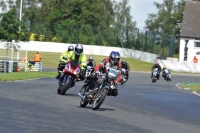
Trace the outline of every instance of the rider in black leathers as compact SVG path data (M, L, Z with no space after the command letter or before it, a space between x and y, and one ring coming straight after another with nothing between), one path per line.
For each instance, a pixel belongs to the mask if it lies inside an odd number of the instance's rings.
M158 68L158 72L157 79L159 80L161 69L162 71L160 64L159 66L159 62L156 62L153 66L151 70L152 71L151 74L151 79L153 75L153 70L156 68Z
M128 71L130 71L130 67L128 63L127 63L125 59L124 58L121 62L122 68L124 68L126 71L127 80L126 78L127 82L128 81L129 73Z
M96 66L96 63L92 56L91 55L87 61L87 66L91 66L92 67Z

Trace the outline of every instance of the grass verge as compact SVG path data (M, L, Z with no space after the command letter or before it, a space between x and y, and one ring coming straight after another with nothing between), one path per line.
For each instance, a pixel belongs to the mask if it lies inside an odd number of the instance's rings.
M56 77L54 76L58 73L56 72L18 72L20 73L16 72L11 72L13 73L9 73L3 74L5 73L0 73L0 82L3 81L8 81L23 80L29 79L40 78L45 78L45 77L47 78L52 77Z
M200 83L189 83L185 84L181 84L180 87L183 88L189 88L193 91L195 91L199 93L200 93Z

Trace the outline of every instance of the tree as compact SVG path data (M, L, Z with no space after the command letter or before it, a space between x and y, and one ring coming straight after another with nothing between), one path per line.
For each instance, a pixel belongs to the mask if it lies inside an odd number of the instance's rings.
M122 45L124 45L120 43L125 43L126 45L125 47L129 48L132 47L130 44L129 40L133 40L135 39L136 31L136 22L134 21L132 21L132 16L130 14L130 6L128 6L128 0L122 0L122 2L116 3L114 7L115 11L115 21L114 25L115 33L117 37L118 41L117 40L118 46Z
M16 40L27 41L29 37L29 34L27 32L27 28L23 25L21 23L18 19L17 16L17 12L15 7L14 7L7 12L8 13L4 13L1 15L0 28L0 39L2 39L6 40L10 42L13 40Z

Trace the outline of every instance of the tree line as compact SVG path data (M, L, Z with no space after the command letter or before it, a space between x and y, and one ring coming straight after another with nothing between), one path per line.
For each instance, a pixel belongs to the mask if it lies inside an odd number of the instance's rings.
M172 0L165 0L161 3L153 2L158 11L157 13L149 13L148 18L145 22L144 32L139 32L133 17L130 14L129 0L122 0L118 3L112 0L41 0L23 0L22 20L19 22L20 2L22 0L1 0L0 5L2 11L0 15L0 38L8 41L15 40L27 41L30 40L30 34L35 36L35 40L60 42L67 43L79 43L91 45L98 45L119 47L132 48L136 48L140 50L148 51L152 52L152 46L148 46L148 43L158 44L153 37L158 37L163 39L165 35L175 35L180 34L180 27L177 26L177 21L182 21L183 16L182 12L184 11L185 1L181 0L176 3ZM175 52L178 52L178 41L175 46ZM41 40L41 35L43 36Z

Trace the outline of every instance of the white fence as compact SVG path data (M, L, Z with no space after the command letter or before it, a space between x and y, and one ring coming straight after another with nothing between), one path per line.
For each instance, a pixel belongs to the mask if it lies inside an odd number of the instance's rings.
M123 48L115 47L100 46L88 45L83 45L84 47L84 52L85 54L100 55L108 56L111 51L119 51L122 57L125 57L132 58L147 62L154 63L157 61L157 59L158 55L150 53L140 51L136 50ZM18 45L20 46L20 50L36 51L41 52L39 51L46 52L60 52L60 53L67 49L69 45L76 45L74 44L55 43L53 42L43 42L31 41L29 42L20 42ZM175 61L162 60L158 60L162 66L164 65L170 69L170 70L182 72L191 72L200 73L200 65L192 63ZM3 43L0 43L0 48L3 47L4 47Z

